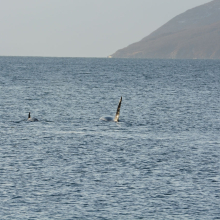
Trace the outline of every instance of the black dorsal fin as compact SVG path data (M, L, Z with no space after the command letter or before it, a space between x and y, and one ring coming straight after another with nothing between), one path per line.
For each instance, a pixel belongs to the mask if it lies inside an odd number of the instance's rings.
M120 121L119 120L120 109L122 100L122 98L121 96L117 109L116 114L114 120L116 122Z
M30 113L29 111L28 119L31 118Z

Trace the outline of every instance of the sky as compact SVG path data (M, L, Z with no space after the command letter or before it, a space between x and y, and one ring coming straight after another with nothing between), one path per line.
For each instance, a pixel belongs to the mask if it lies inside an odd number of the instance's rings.
M187 10L211 1L212 0L0 0L0 56L26 56L61 57L106 57L112 54L118 50L142 39L166 23L171 19Z

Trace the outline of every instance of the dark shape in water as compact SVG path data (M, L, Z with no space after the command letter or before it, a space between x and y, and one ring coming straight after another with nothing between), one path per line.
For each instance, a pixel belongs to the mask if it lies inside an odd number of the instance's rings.
M109 121L119 122L120 109L122 100L122 98L121 96L117 109L116 114L114 118L112 117L107 116L109 117L101 117L100 120Z
M38 121L38 119L36 118L31 118L30 112L29 111L28 120L29 121L33 122L34 121Z

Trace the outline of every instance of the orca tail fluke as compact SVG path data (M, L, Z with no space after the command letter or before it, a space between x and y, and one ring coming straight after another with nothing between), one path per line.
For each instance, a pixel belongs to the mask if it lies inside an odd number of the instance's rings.
M120 110L122 99L122 98L121 96L117 109L116 114L114 120L116 122L120 121L119 120Z

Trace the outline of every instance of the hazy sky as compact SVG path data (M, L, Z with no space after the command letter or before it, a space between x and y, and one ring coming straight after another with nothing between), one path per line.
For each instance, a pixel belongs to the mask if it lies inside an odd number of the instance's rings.
M44 56L67 57L106 57L118 50L142 39L177 15L187 10L211 1L212 0L0 0L0 56Z

